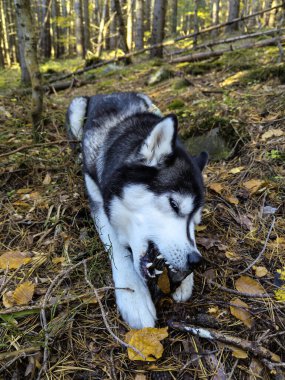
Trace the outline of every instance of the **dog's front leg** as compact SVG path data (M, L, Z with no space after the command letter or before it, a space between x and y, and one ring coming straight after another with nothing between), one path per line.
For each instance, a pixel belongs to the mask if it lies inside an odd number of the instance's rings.
M116 299L119 310L124 320L133 328L154 327L156 319L156 311L149 291L146 285L134 268L133 262L131 255L125 247L120 244L114 231L104 211L102 198L99 190L96 184L89 175L85 175L85 180L90 199L92 217L99 235L107 251L109 251L112 265L113 276L115 287Z

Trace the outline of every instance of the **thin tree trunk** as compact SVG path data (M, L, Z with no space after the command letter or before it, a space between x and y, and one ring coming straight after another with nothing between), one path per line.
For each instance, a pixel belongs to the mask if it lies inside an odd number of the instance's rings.
M83 21L84 35L84 43L85 49L86 51L90 50L91 45L90 44L90 26L89 7L89 0L83 0L83 12L84 18L83 16L84 23Z
M240 0L229 0L228 23L235 19L239 17L240 5ZM239 23L235 23L227 26L226 30L227 32L231 32L239 29Z
M75 0L74 4L75 16L75 24L76 44L76 49L77 55L82 57L84 60L85 56L84 38L83 35L83 28L82 9L82 4L81 0Z
M38 47L40 51L41 55L42 55L46 58L50 58L51 56L51 44L50 23L50 12L51 8L52 0L42 0L42 26L40 32L40 36L38 44Z
M212 25L218 25L219 23L220 4L220 0L212 0L211 4L212 8L211 9L211 13ZM214 39L218 34L218 31L216 30L211 33L211 35Z
M2 25L2 35L3 51L3 55L7 66L11 66L11 61L9 49L8 39L6 18L4 13L3 2L0 2L1 23Z
M127 44L126 35L126 30L123 17L119 0L114 0L117 16L119 31L120 38L120 42L122 49L125 54L129 54L129 49ZM124 59L126 64L130 64L131 63L131 59L132 58L128 57Z
M127 44L129 51L132 50L133 36L133 4L134 0L127 0Z
M97 43L97 47L96 56L99 58L101 55L102 48L103 42L104 30L106 17L107 9L107 0L104 0L103 5L101 17L99 29L99 31Z
M114 0L110 0L110 11L112 19L111 21L110 28L110 48L111 50L115 50L117 47L117 21L115 4Z
M266 13L264 16L264 25L267 26L268 26L270 17L270 13ZM265 0L264 6L265 10L266 8L270 8L272 5L273 0Z
M136 24L135 22L136 27L135 40L135 46L136 50L141 49L143 48L144 44L144 31L143 18L144 20L143 13L143 0L136 0L135 16Z
M178 4L178 0L171 0L171 35L174 36L176 35L177 31L177 18Z
M252 0L251 11L251 13L255 13L259 11L261 7L260 0ZM258 17L254 17L250 19L248 25L250 28L254 28L255 27L257 23Z
M154 0L153 18L152 27L152 45L159 44L163 43L164 36L165 30L164 32L165 24L166 2L166 0ZM153 48L150 52L150 56L151 58L155 57L159 57L162 58L163 56L163 47L161 46L159 47Z
M270 27L274 27L276 22L276 16L279 10L277 9L276 9L272 11L271 10L268 22L268 26ZM272 7L276 6L278 3L278 1L277 0L273 0L272 5Z
M149 32L151 29L151 0L145 0L144 3L144 16L145 14L144 21L144 28L145 32Z
M199 31L199 21L198 16L199 0L194 0L194 31L195 35L193 39L193 47L195 48L197 44L197 39Z
M43 97L41 80L41 76L37 59L37 48L36 37L33 28L33 21L31 13L30 0L15 0L15 4L16 12L17 16L21 23L23 29L24 35L25 55L25 59L30 75L32 87L32 108L31 112L33 128L33 137L36 142L42 140L43 136L43 126L41 118L43 106Z

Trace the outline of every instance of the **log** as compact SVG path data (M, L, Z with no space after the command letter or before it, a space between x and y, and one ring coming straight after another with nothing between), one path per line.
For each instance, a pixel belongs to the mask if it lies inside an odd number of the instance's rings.
M202 61L213 57L217 57L222 55L227 52L236 51L244 49L257 48L274 45L277 45L280 40L280 43L285 41L285 36L280 36L282 37L277 37L253 43L246 44L242 46L236 47L231 46L231 47L218 50L214 51L197 53L177 58L170 60L170 63L197 62Z

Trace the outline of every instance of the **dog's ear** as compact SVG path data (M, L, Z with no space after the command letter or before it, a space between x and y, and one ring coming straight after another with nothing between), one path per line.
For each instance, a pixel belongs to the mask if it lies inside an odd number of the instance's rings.
M177 134L177 124L178 124L176 116L171 114L163 118L153 129L147 137L142 145L140 151L140 155L148 166L155 166L163 162L163 160L173 152L175 142Z
M202 172L208 161L208 153L206 152L201 152L199 156L195 156L194 159L196 162L196 163L201 171Z

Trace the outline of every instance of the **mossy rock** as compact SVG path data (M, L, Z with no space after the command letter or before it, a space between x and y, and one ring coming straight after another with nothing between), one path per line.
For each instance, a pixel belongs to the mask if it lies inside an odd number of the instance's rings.
M173 72L167 68L163 67L162 66L159 70L152 74L150 76L147 82L148 85L154 85L159 83L165 80L169 79L174 76Z
M173 110L179 109L183 107L184 107L185 104L183 100L179 99L175 99L168 105L168 109Z
M186 88L193 85L187 78L181 78L176 80L175 80L172 86L172 87L174 90L178 90Z

